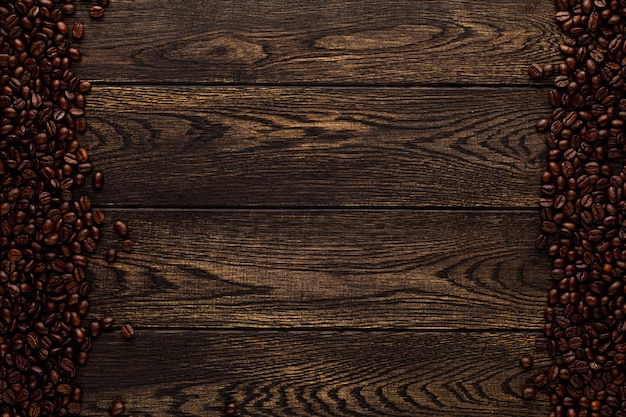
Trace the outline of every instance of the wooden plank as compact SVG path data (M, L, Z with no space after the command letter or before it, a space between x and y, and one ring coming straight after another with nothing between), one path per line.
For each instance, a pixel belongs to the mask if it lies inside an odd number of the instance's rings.
M84 140L96 163L107 172L107 184L99 201L117 206L186 207L307 207L346 206L465 207L537 207L540 172L545 163L543 136L534 131L535 120L550 114L546 91L533 89L327 88L97 88L89 102L90 130Z
M87 21L86 38L81 44L84 55L78 71L96 81L164 83L357 84L528 84L527 68L533 62L557 62L559 34L554 19L555 9L551 0L491 0L478 2L470 0L384 0L373 2L354 0L295 1L265 0L184 0L116 0L107 11L103 22Z
M103 241L91 263L93 275L92 312L97 315L109 315L141 325L193 328L240 328L503 329L539 329L542 325L542 313L549 284L549 261L532 246L538 229L539 218L536 213L372 211L200 211L106 210L109 220L127 219L136 247L133 253L121 253L118 262L107 265L102 255L107 248L119 245L118 238L107 226L107 240Z
M536 375L535 371L522 370L517 363L521 355L534 353L533 337L528 334L503 333L319 332L260 332L138 331L133 342L124 341L118 332L107 334L97 341L87 367L80 368L78 380L84 391L83 416L103 416L114 399L125 401L129 415L156 416L221 416L225 398L232 395L239 404L242 416L375 416L482 417L486 415L517 417L545 417L548 413L548 401L544 394L529 402L520 399L521 388ZM536 367L544 367L548 361L537 356Z

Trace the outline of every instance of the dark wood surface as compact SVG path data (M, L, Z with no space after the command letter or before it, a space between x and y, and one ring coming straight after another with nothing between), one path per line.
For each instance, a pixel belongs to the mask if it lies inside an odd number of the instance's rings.
M545 163L543 138L534 131L535 120L550 113L545 82L530 82L527 65L558 61L558 35L551 0L443 0L314 1L114 0L101 21L87 20L78 74L96 82L88 103L89 131L81 138L97 166L106 172L106 187L100 192L84 189L107 212L107 232L90 264L93 316L113 315L119 330L103 335L77 378L85 393L83 416L101 416L112 402L121 398L133 416L221 416L224 400L232 396L240 404L240 416L483 416L537 417L548 415L547 397L522 402L519 392L549 360L533 349L549 284L547 259L533 248L539 224L539 175ZM111 265L102 260L105 249L120 245L110 226L117 219L127 219L136 248ZM516 362L521 355L533 354L537 368L524 372ZM118 325L132 322L137 336L131 341L123 340ZM86 15L86 4L79 4L78 17Z

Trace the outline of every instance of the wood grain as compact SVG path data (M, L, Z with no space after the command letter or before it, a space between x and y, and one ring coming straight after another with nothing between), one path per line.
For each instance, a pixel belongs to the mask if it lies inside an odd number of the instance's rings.
M97 88L89 102L90 130L83 140L97 165L107 172L107 184L98 201L118 207L286 207L385 206L422 207L537 207L540 173L544 163L545 147L542 136L534 131L534 121L549 114L546 91L527 89L333 88L111 88Z
M125 401L129 414L139 416L221 416L225 399L232 395L239 404L242 416L399 416L482 417L487 414L514 417L545 417L548 413L548 400L542 393L536 400L523 402L520 397L521 388L539 371L524 371L518 365L519 355L534 354L532 334L505 333L330 332L266 332L138 331L133 342L124 341L118 332L106 334L96 342L88 367L79 369L78 379L85 393L82 416L102 416L113 400ZM548 361L539 355L534 358L538 367L546 366Z
M119 244L111 230L92 262L93 279L92 311L97 315L107 314L145 326L197 328L482 329L540 329L548 284L549 261L533 247L539 220L535 213L475 212L351 211L197 211L107 210L110 220L127 219L136 246L133 253L121 253L118 263L107 264L101 255L106 249Z
M554 6L551 0L493 0L477 2L470 0L384 0L373 2L354 0L295 1L265 0L194 0L116 0L108 9L103 22L87 21L86 39L82 42L83 59L78 68L80 73L95 81L159 83L318 84L383 85L436 84L528 84L527 67L534 62L557 62L559 38L554 20Z

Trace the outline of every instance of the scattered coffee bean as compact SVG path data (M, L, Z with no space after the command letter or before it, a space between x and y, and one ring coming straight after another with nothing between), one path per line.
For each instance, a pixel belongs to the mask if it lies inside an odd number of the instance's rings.
M116 402L112 404L109 408L109 415L115 417L115 416L119 416L125 413L126 409L124 403L120 401L116 401Z
M533 365L533 361L531 357L527 356L524 356L520 358L520 364L522 368L527 369L531 368Z
M132 252L134 247L134 244L132 240L128 239L121 241L121 246L123 251L126 252Z
M99 6L92 6L89 12L90 17L95 18L100 18L104 16L104 11L103 7Z
M93 180L93 185L94 189L99 190L103 188L104 182L104 175L101 171L97 171L95 172L94 172L92 180Z
M73 25L72 30L72 35L75 39L79 40L83 38L84 34L84 26L82 23L78 22Z
M525 387L522 391L522 398L526 400L528 400L534 398L536 394L536 392L535 388L531 387Z
M224 410L224 414L228 416L233 416L237 414L238 408L237 404L232 401L230 401L225 403Z
M128 232L128 228L127 224L124 221L118 220L114 223L114 228L117 233L121 236L123 237L127 236Z
M540 78L544 74L543 67L537 64L532 64L529 68L528 72L531 77L536 78Z
M124 338L128 339L132 339L133 338L135 333L133 327L129 324L124 324L121 328L121 332Z
M116 261L117 259L117 251L113 248L111 248L107 250L105 254L105 259L108 263L112 263Z
M102 329L107 330L111 329L114 326L115 322L114 318L112 317L105 317L100 320L100 323L102 327Z

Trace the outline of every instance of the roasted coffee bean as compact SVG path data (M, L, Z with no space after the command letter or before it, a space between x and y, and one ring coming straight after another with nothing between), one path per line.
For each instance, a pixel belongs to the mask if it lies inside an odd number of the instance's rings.
M525 387L522 391L522 398L526 400L532 399L536 395L536 391L535 388L531 387Z
M120 401L116 401L116 402L112 404L109 408L109 415L112 416L119 416L123 414L126 410L124 403Z
M233 401L229 401L225 403L224 408L224 414L228 416L232 416L236 415L238 411L238 407L236 403Z
M135 335L133 327L129 324L124 324L121 328L121 332L125 339L132 339L134 336Z
M531 368L533 366L533 362L531 357L527 356L524 356L520 358L520 364L522 368L527 369Z
M99 6L92 6L89 12L90 17L95 18L100 18L104 16L104 11L103 7Z
M102 329L109 330L107 329L111 329L114 326L115 322L114 318L110 317L105 317L101 319L101 323Z
M134 244L132 240L128 239L121 241L121 247L124 252L132 252L134 247Z
M103 188L104 182L104 176L102 172L98 171L95 171L93 175L93 185L94 189L99 190Z
M113 248L111 248L107 250L105 254L105 259L108 263L112 263L116 261L117 259L117 251Z
M73 25L72 30L72 36L76 39L78 40L83 38L84 34L84 26L82 23L78 22Z
M128 228L127 224L124 221L118 220L114 223L114 228L115 230L120 236L125 237L128 233Z
M529 67L528 71L530 76L534 78L538 78L542 77L543 73L543 68L541 65L537 64L533 64Z

